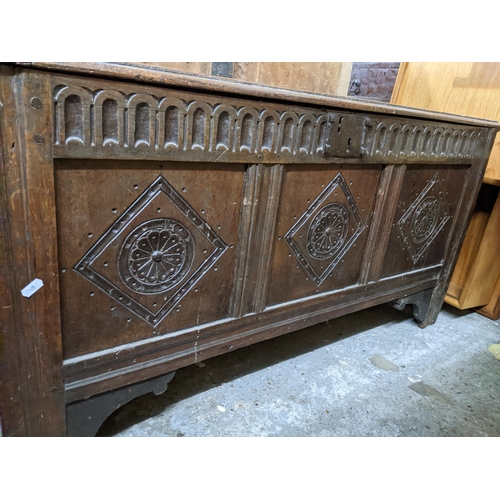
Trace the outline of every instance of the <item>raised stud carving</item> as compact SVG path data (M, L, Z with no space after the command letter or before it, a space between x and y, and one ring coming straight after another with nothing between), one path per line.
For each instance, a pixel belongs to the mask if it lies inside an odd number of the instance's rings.
M35 109L41 109L42 107L42 102L40 98L38 97L33 97L30 101L31 106Z

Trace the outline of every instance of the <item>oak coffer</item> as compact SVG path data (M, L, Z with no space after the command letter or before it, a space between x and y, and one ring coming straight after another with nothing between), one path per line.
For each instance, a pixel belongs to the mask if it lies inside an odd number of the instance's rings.
M499 124L494 122L352 99L325 96L165 71L143 65L38 63L0 66L1 216L0 276L2 309L2 420L4 436L94 435L102 422L116 407L145 392L163 392L176 369L231 350L381 303L413 304L415 318L423 328L433 323L440 309Z

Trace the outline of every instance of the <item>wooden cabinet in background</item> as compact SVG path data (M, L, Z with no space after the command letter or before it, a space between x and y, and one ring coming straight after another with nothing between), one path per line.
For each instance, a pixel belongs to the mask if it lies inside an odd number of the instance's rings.
M450 284L445 300L449 304L462 309L475 308L479 306L487 306L479 311L492 319L497 319L500 312L498 308L498 283L500 275L500 201L499 190L494 186L484 184L480 192L480 198L472 217Z

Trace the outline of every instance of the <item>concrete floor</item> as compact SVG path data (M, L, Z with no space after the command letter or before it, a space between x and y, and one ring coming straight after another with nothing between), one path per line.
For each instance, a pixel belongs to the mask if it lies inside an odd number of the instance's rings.
M413 321L409 305L403 312L382 305L226 354L178 371L165 393L159 396L149 394L136 399L115 412L101 427L98 436L324 436L500 436L500 362L486 350L489 345L500 342L500 324L473 312L461 312L445 305L435 325L422 330Z

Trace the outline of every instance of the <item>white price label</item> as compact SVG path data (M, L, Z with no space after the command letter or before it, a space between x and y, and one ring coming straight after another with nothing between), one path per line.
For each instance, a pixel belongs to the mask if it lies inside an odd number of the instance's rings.
M29 298L35 293L42 287L43 287L43 281L40 279L36 278L29 284L21 290L21 293L24 297Z

